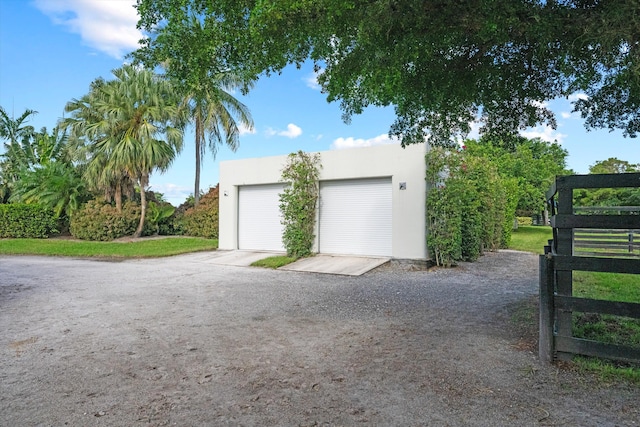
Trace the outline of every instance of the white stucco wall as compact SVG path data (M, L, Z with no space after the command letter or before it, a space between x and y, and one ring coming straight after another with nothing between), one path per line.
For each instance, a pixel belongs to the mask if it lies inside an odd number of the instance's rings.
M402 259L427 259L425 206L427 186L425 180L425 144L411 145L404 149L396 144L320 152L322 167L319 180L334 180L359 178L392 177L392 257ZM238 249L238 187L245 185L270 184L279 182L282 169L286 162L287 155L220 162L219 249ZM400 190L400 183L406 183L406 190ZM318 246L316 241L315 250Z

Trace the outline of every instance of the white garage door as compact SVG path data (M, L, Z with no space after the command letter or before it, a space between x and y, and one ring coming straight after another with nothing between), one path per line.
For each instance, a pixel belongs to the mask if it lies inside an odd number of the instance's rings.
M282 231L281 216L279 208L279 194L284 189L284 184L273 184L269 185L263 185L243 186L239 187L238 212L238 249L255 250L285 251L282 241Z
M319 248L321 253L363 255L392 256L392 191L391 178L368 179L320 182L320 205Z

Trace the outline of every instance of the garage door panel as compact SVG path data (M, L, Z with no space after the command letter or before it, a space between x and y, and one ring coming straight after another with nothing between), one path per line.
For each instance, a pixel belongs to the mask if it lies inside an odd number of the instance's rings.
M281 223L281 215L279 207L279 195L284 188L284 184L272 184L268 185L239 186L238 209L238 249L254 250L284 251L282 240L283 227Z
M392 187L390 178L377 178L373 179L334 181L322 182L320 188L320 211L319 244L320 252L324 253L366 255L392 256Z

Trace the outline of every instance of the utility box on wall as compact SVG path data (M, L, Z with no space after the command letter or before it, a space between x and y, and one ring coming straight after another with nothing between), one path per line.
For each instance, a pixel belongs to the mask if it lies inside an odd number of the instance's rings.
M426 144L418 144L402 148L398 143L371 147L321 152L320 193L316 225L314 252L349 255L382 256L404 259L427 259L425 206L426 200L425 164ZM220 162L220 190L223 195L220 199L219 218L219 249L269 250L282 251L278 193L284 188L280 174L287 160L287 155Z

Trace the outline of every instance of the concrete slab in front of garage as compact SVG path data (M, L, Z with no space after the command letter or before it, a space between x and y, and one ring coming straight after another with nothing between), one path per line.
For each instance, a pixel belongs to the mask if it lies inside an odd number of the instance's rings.
M253 262L273 256L281 255L285 255L284 253L278 252L249 251L239 250L235 250L231 251L217 251L213 252L203 261L209 263L213 264L237 266L250 266Z
M342 275L359 276L389 261L389 258L354 256L336 256L320 254L312 257L304 258L282 267L280 267L280 270L311 272Z

